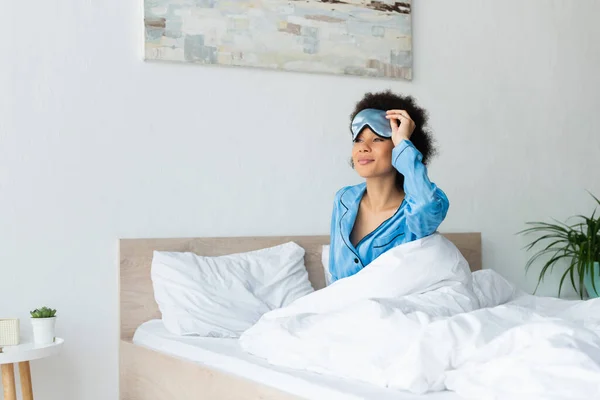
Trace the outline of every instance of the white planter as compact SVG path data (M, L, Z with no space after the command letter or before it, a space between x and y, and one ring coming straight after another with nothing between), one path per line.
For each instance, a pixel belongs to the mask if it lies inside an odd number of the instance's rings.
M4 346L19 345L20 329L19 319L0 319L0 346Z
M49 318L30 318L32 323L34 340L35 344L50 344L54 342L55 338L55 327L56 317Z

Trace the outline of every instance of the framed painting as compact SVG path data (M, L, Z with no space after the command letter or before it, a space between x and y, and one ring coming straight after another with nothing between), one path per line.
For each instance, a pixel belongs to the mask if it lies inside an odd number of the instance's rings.
M405 79L412 80L412 46L411 1L327 0L145 0L145 59L189 63L252 67L288 71Z

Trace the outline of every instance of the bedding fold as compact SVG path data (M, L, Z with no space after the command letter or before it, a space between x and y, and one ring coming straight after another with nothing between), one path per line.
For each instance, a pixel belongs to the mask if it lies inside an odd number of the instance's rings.
M438 233L397 247L383 254L358 273L299 299L286 307L270 311L240 337L240 345L247 352L260 357L275 365L321 373L414 393L451 390L466 398L512 399L524 395L529 399L582 399L600 395L600 300L570 301L532 296L521 291L490 269L471 273L467 262L455 245Z

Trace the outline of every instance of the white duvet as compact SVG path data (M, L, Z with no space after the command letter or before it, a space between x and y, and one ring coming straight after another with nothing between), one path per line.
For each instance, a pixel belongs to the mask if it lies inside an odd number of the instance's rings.
M252 327L241 335L240 344L244 350L265 359L272 364L369 382L373 384L418 393L451 389L466 398L481 399L600 399L600 300L573 301L536 297L523 293L491 270L471 273L467 263L455 246L441 235L435 235L399 246L386 252L357 274L299 299L289 306L268 312Z

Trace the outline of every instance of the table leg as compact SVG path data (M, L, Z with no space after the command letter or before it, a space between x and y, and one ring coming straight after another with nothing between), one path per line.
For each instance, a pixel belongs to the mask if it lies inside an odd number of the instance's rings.
M14 374L14 364L1 364L2 382L4 390L4 400L17 400L16 393Z
M30 365L29 361L19 362L19 368L21 385L22 397L23 400L33 400L32 382L31 380Z

